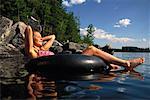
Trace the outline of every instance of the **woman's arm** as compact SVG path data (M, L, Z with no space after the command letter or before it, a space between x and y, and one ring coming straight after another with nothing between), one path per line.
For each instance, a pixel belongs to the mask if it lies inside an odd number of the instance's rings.
M49 50L49 49L52 45L55 39L55 35L48 35L50 36L46 36L42 38L43 41L48 40L46 44L41 47L42 50Z
M50 35L43 37L42 40L45 41L55 37L55 35Z
M33 34L31 26L27 26L25 32L25 47L28 52L30 52L33 48Z
M37 55L34 50L33 45L33 32L31 26L27 26L25 30L25 50L28 56L33 58L37 57Z

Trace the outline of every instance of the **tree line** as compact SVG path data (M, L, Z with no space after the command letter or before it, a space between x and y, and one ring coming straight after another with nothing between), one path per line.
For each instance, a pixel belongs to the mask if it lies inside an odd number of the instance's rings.
M37 19L38 19L43 30L42 33L43 36L51 34L55 34L56 35L56 39L60 41L66 41L68 40L74 42L81 43L85 42L83 43L93 44L94 36L93 37L94 28L92 24L89 25L87 31L87 35L83 36L80 35L80 23L78 18L74 16L73 12L67 12L65 8L62 4L62 0L1 0L0 7L1 15L9 18L16 22L21 21L25 22L26 23L28 22L28 18L29 16L33 16Z

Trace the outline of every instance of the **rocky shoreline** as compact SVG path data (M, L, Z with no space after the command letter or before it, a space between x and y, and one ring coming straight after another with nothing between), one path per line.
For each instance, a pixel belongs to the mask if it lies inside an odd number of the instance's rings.
M0 76L1 80L0 83L3 83L8 84L12 82L12 80L16 79L20 80L18 79L25 77L28 73L24 67L25 63L29 60L25 55L24 57L24 43L25 37L24 32L27 25L23 22L19 22L13 23L13 21L5 17L1 16L0 17ZM68 42L61 42L61 43L56 40L55 40L51 48L49 49L52 51L56 54L63 53L61 54L66 54L81 53L83 49L84 49L89 45L85 44L80 44L72 42L66 41ZM107 52L109 46L105 46L104 48L103 46L103 50ZM96 47L101 49L102 48L98 45L96 45ZM8 80L11 80L9 83ZM14 81L17 82L17 80ZM23 83L23 82L24 81L20 82Z
M18 81L18 79L20 83L24 83L24 82L20 80L22 78L26 76L28 74L24 67L24 65L28 60L24 54L24 41L25 37L24 33L26 26L27 25L23 22L18 22L14 23L13 20L6 18L7 17L0 16L0 75L1 79L0 83L6 84L17 83ZM62 53L70 53L68 54L76 53L80 53L81 51L82 50L87 47L87 44L79 44L71 42L60 43L56 39L51 49L55 54Z

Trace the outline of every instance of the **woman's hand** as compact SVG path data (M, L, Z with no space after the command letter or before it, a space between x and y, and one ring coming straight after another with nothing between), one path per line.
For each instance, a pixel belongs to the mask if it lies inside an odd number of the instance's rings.
M42 38L43 41L47 41L46 44L41 47L42 50L49 50L49 49L52 45L55 39L55 35L48 35L50 36L46 36Z
M52 39L55 39L55 35L48 35L50 36L46 36L41 39L44 41Z

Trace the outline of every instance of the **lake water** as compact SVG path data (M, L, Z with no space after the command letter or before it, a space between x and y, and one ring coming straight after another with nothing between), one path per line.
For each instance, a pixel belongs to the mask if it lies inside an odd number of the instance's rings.
M75 99L98 100L146 100L150 100L150 94L149 96L150 90L150 53L122 53L118 52L113 55L125 59L130 59L138 57L145 57L145 63L139 66L132 71L131 72L119 71L111 72L110 75L101 75L100 79L96 80L88 81L65 81L51 82L45 79L41 79L41 77L37 76L38 77L31 76L30 77L25 79L25 84L12 84L6 85L2 84L1 97L3 99L25 99L30 97L35 98L47 99L51 98L64 99Z

